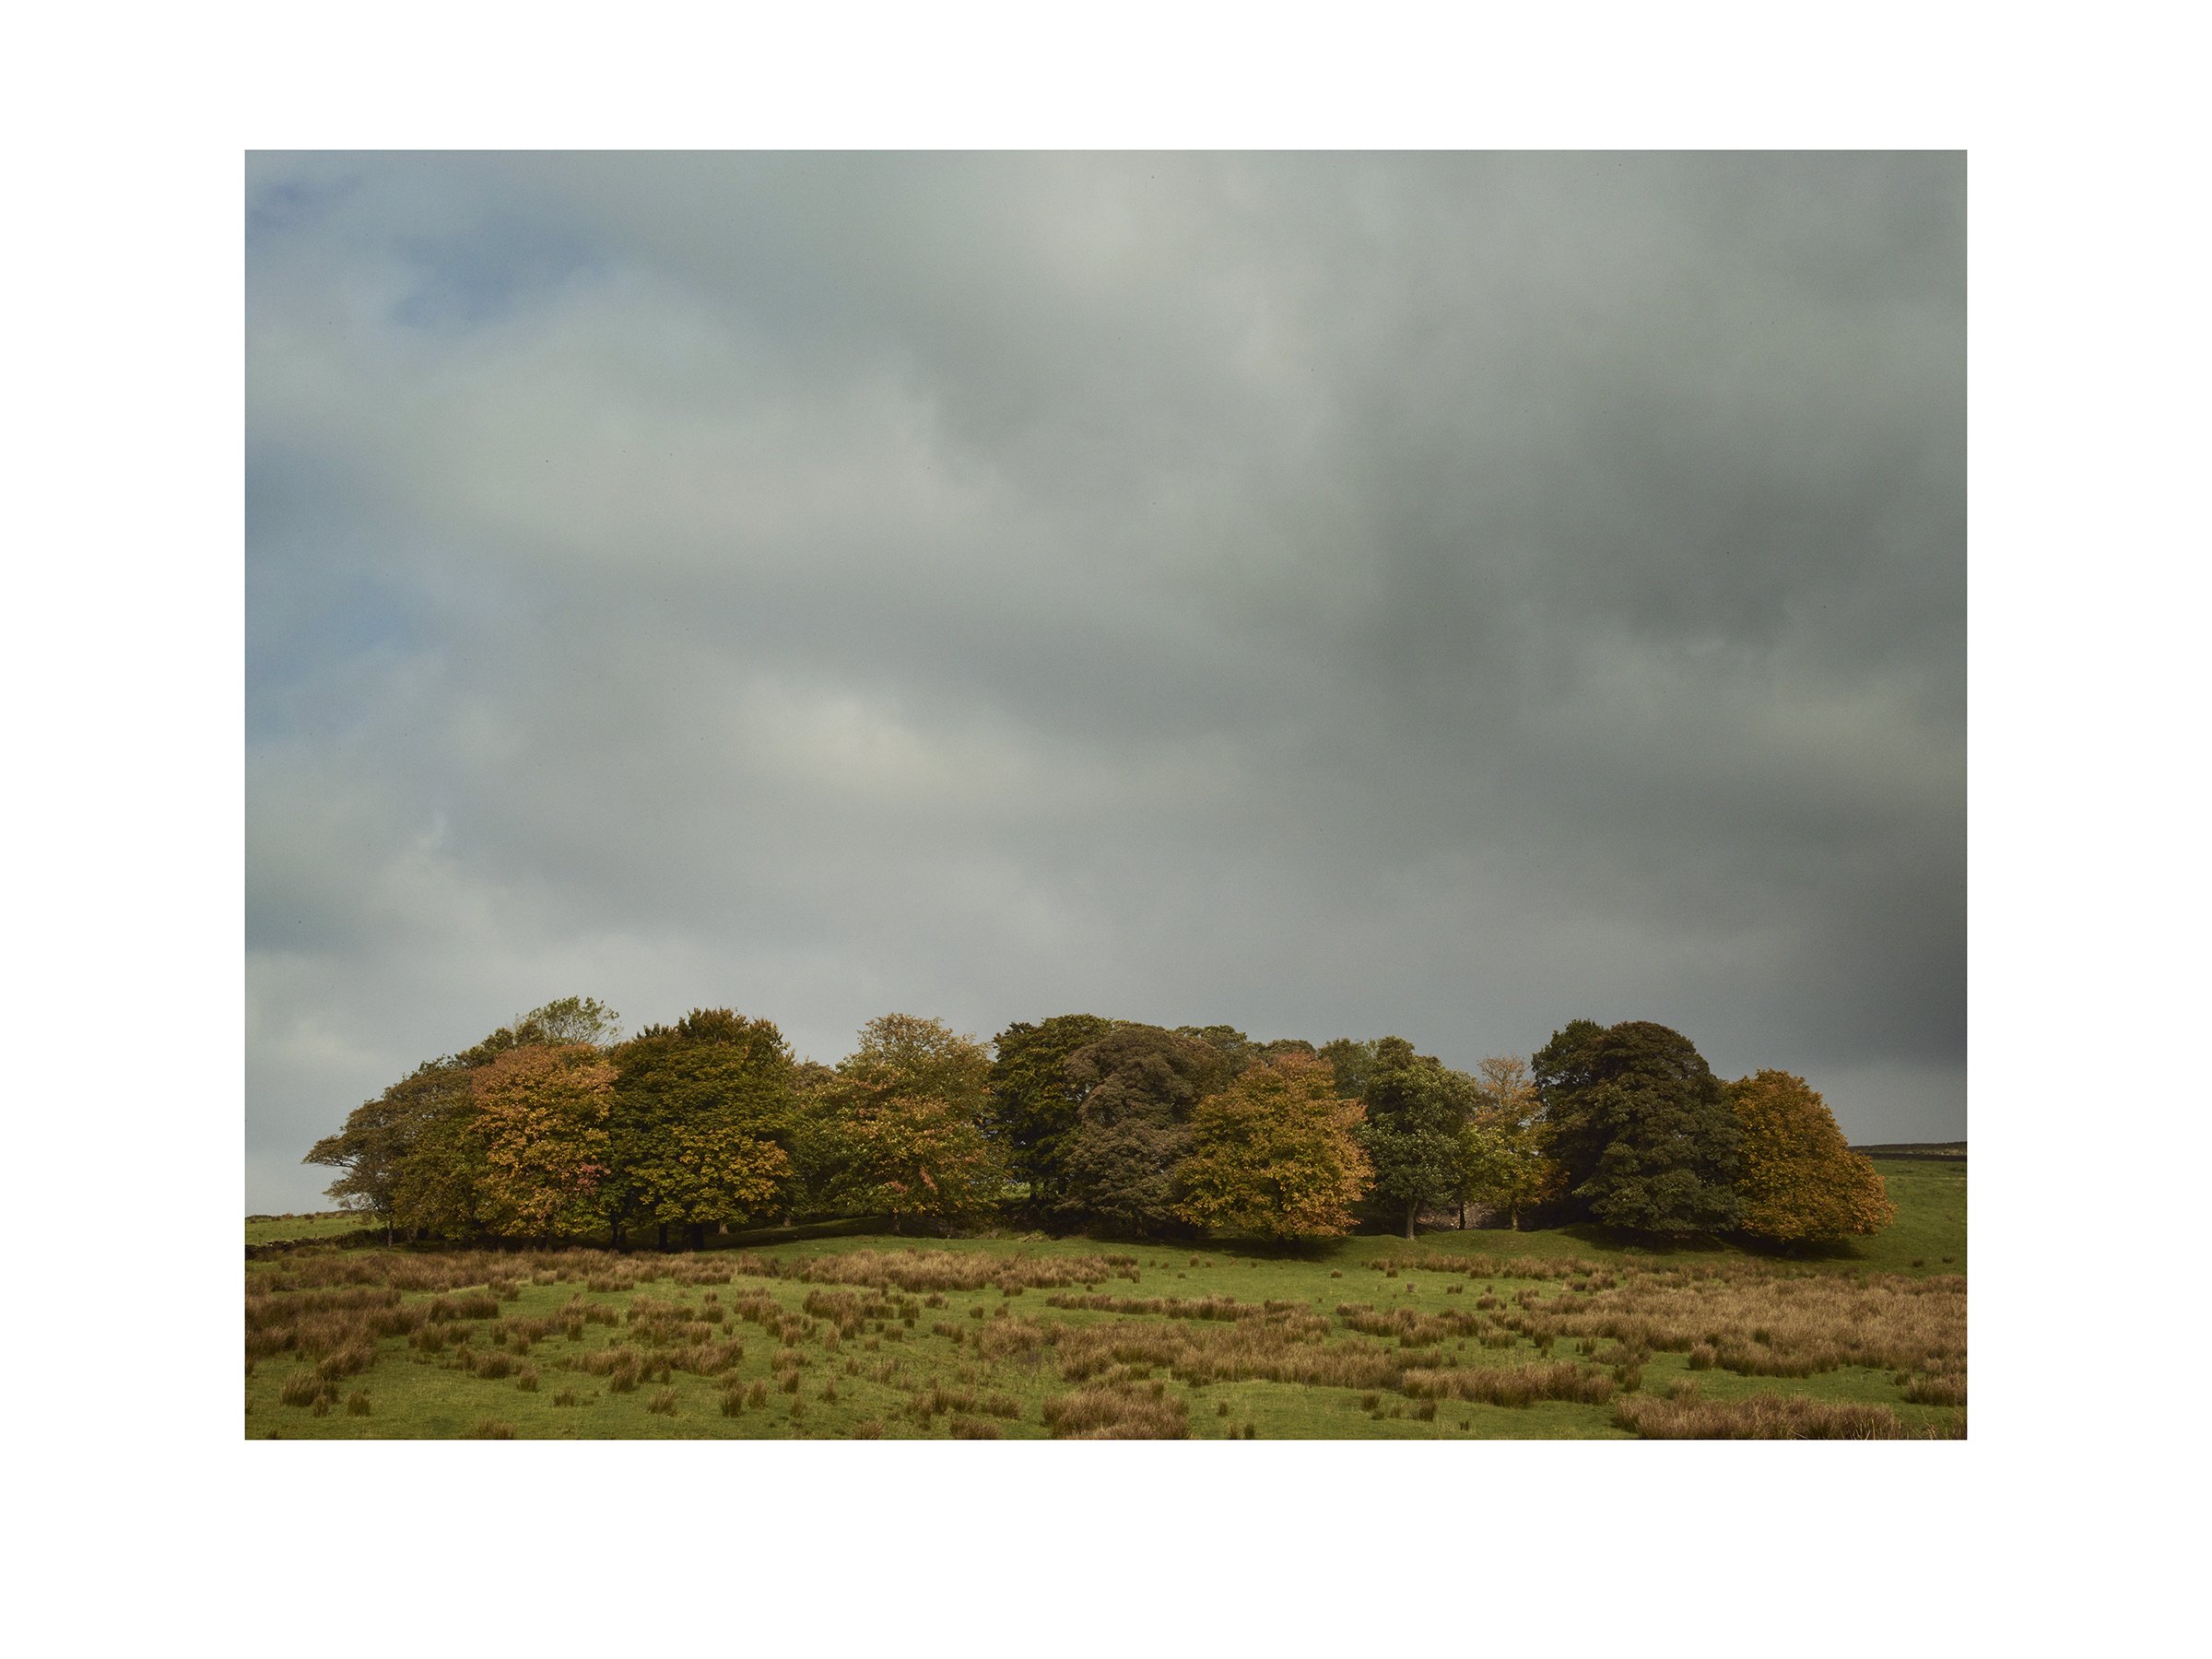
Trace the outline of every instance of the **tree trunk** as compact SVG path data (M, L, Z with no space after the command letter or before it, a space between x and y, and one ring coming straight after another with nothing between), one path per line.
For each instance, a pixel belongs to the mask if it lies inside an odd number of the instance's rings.
M704 1250L704 1223L693 1220L688 1227L688 1247L694 1252Z
M668 1251L668 1224L665 1221L657 1223L657 1249L664 1253Z
M1415 1240L1415 1224L1418 1203L1409 1202L1406 1210L1405 1237L1409 1241Z
M1459 1205L1457 1227L1461 1230L1465 1230L1466 1227L1466 1219L1467 1206L1464 1201Z

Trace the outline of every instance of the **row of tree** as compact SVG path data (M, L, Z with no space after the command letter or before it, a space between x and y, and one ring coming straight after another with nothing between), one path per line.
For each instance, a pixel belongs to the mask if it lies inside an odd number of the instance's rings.
M1226 1026L1173 1029L1077 1014L1009 1026L988 1047L934 1020L889 1014L865 1026L855 1051L834 1067L796 1060L773 1023L706 1008L622 1041L615 1014L593 998L568 998L535 1011L463 1052L429 1062L358 1109L305 1159L340 1171L330 1195L397 1229L448 1237L610 1237L618 1246L647 1226L665 1248L677 1228L698 1245L708 1230L856 1214L944 1228L1005 1216L1072 1230L1154 1238L1209 1230L1278 1238L1337 1235L1364 1223L1414 1229L1423 1214L1476 1209L1511 1224L1585 1220L1646 1233L1728 1232L1794 1242L1875 1231L1893 1215L1873 1166L1850 1151L1820 1097L1799 1077L1771 1070L1724 1085L1680 1034L1650 1022L1571 1022L1529 1061L1494 1056L1468 1074L1417 1053L1406 1039L1256 1041Z

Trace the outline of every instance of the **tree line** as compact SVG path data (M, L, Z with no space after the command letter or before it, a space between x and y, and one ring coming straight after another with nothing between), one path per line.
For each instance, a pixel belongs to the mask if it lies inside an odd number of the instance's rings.
M1591 1222L1645 1234L1734 1233L1788 1244L1876 1231L1895 1214L1873 1165L1851 1151L1822 1099L1802 1077L1773 1069L1724 1084L1681 1034L1652 1022L1571 1021L1529 1059L1495 1055L1465 1073L1401 1039L1256 1041L1228 1026L1167 1028L1077 1013L1007 1026L988 1045L916 1015L888 1014L864 1026L855 1051L833 1066L797 1060L772 1022L706 1007L623 1039L616 1015L593 997L569 997L536 1009L463 1052L427 1062L357 1109L303 1160L339 1171L329 1195L418 1237L605 1238L624 1248L647 1228L664 1249L677 1229L697 1248L707 1231L860 1215L938 1231L999 1220L1121 1237L1166 1238L1214 1231L1283 1240L1333 1236L1367 1225L1413 1231L1422 1215L1475 1210L1512 1227Z

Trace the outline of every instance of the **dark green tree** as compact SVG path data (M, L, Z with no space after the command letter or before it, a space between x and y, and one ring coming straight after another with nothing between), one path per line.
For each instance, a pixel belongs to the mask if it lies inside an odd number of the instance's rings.
M1188 1224L1177 1212L1182 1197L1178 1171L1191 1146L1190 1118L1197 1100L1225 1086L1240 1068L1221 1047L1152 1026L1127 1024L1073 1053L1065 1065L1068 1080L1079 1101L1077 1126L1068 1140L1065 1160L1066 1185L1058 1208L1070 1220L1121 1235L1153 1236L1187 1230Z
M1033 1214L1044 1214L1066 1194L1065 1157L1068 1142L1079 1122L1080 1094L1066 1076L1066 1062L1076 1052L1108 1035L1118 1022L1093 1015L1071 1014L1052 1017L1035 1025L1018 1021L997 1034L990 1077L989 1131L1004 1151L1010 1175L1028 1186L1026 1207Z
M1393 1036L1377 1041L1359 1098L1367 1114L1359 1137L1374 1171L1369 1202L1396 1223L1402 1221L1405 1238L1413 1239L1418 1212L1457 1203L1463 1185L1464 1131L1477 1100L1475 1080L1430 1056L1417 1054L1407 1040Z
M1739 1128L1723 1086L1687 1037L1649 1021L1626 1021L1608 1028L1580 1018L1562 1028L1531 1063L1544 1109L1549 1154L1562 1167L1570 1212L1579 1218L1644 1233L1677 1234L1733 1229L1739 1219Z

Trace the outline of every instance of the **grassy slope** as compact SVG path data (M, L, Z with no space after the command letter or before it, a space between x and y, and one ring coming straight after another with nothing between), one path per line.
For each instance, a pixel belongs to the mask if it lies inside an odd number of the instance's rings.
M301 1240L333 1239L374 1229L373 1218L359 1214L330 1212L316 1215L249 1218L245 1223L245 1243L250 1245Z
M923 1426L902 1414L915 1384L932 1378L957 1388L964 1368L977 1387L1019 1400L1020 1418L999 1424L1007 1438L1042 1436L1041 1402L1069 1387L1050 1365L980 1364L935 1324L962 1329L1001 1312L1083 1324L1113 1315L1047 1308L1041 1290L1009 1298L991 1289L946 1293L946 1304L830 1351L803 1344L805 1418L793 1422L786 1394L733 1418L720 1416L720 1382L678 1371L668 1379L680 1402L674 1418L647 1411L660 1383L611 1394L604 1380L557 1367L559 1360L611 1342L614 1329L592 1324L578 1346L558 1337L539 1344L529 1358L541 1373L537 1393L444 1367L396 1337L383 1340L373 1369L339 1387L370 1394L373 1415L316 1417L277 1400L292 1356L264 1359L245 1380L246 1433L337 1438L460 1437L488 1416L512 1425L518 1436L558 1438L842 1438L865 1418L882 1422L887 1436L947 1435L948 1417ZM1461 1310L1490 1282L1510 1297L1516 1281L1416 1271L1386 1277L1388 1265L1422 1254L1572 1256L1614 1261L1639 1253L1633 1246L1590 1234L1441 1231L1407 1241L1371 1235L1288 1252L1224 1244L1199 1249L1100 1245L1079 1240L821 1238L766 1246L759 1254L797 1258L852 1249L941 1248L993 1253L1131 1253L1141 1277L1100 1286L1113 1295L1295 1300L1324 1314L1344 1300L1441 1312ZM1520 1409L1446 1401L1433 1421L1390 1414L1411 1404L1385 1394L1377 1416L1355 1390L1253 1381L1174 1388L1188 1400L1194 1438L1227 1438L1253 1426L1261 1438L1621 1438L1606 1406L1548 1402ZM1965 1167L1900 1160L1880 1166L1900 1213L1887 1233L1810 1265L1819 1270L1964 1274ZM1910 1422L1943 1419L1944 1408L1903 1405L1887 1374L1849 1368L1789 1381L1706 1370L1695 1378L1708 1399L1774 1391L1890 1406ZM502 1315L548 1314L582 1288L571 1284L524 1285ZM737 1375L770 1380L774 1337L752 1326L732 1327L747 1345ZM764 1288L794 1313L813 1286L743 1277L720 1289L724 1299ZM703 1292L663 1280L636 1291L583 1292L587 1301L624 1304L640 1294L699 1304ZM1686 1355L1657 1353L1644 1367L1644 1391L1656 1394L1688 1371ZM1457 1363L1519 1363L1538 1358L1525 1342L1515 1352L1488 1356L1470 1347ZM905 1361L905 1376L887 1384L867 1374L888 1360ZM576 1406L552 1403L564 1387L577 1392ZM280 1263L251 1264L249 1275L278 1271ZM821 1400L825 1382L834 1382L840 1399ZM1735 1255L1715 1245L1695 1254Z

